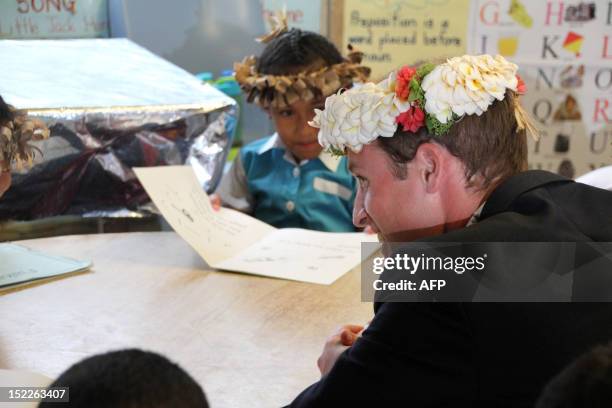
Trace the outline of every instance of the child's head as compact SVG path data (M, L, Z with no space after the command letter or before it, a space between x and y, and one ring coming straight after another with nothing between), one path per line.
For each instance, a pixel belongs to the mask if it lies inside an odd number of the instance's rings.
M18 110L5 102L0 95L0 164L4 170L8 170L12 164L19 169L25 165L31 166L36 151L41 151L34 147L29 142L45 139L49 137L50 132L42 121L28 116L27 112L23 110Z
M601 408L612 406L612 342L605 346L600 346L580 357L555 377L550 382L545 388L537 403L536 408L580 408L584 407Z
M0 151L0 197L9 189L11 182L11 177L9 169L10 164L4 159L4 155L3 151ZM0 95L0 143L3 143L2 139L5 137L3 133L3 126L8 123L12 121L14 117L13 113L9 107Z
M0 98L0 125L2 125L12 120L13 120L14 115L9 106L4 100L1 95Z
M48 387L69 387L69 402L61 405L66 407L117 408L136 408L140 407L157 408L183 407L190 408L208 408L208 404L202 388L180 367L159 354L135 349L129 349L102 354L90 357L72 366ZM41 402L39 408L54 407L58 404Z
M292 28L273 38L266 46L257 61L256 67L257 73L276 75L288 75L333 66L331 65L342 63L344 59L336 47L328 40L318 33Z
M247 95L248 102L255 102L268 111L275 124L277 132L289 151L299 159L313 159L322 151L317 139L317 130L309 126L308 122L314 118L314 108L322 109L326 97L336 92L341 88L351 88L354 78L362 81L368 77L369 69L360 65L357 57L351 61L345 60L335 46L321 34L294 28L282 31L270 40L259 58L250 57L240 64L236 64L236 78Z

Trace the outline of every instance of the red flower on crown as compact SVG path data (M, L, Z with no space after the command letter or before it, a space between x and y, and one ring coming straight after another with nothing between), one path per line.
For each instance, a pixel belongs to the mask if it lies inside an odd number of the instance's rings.
M404 131L409 131L415 134L424 124L425 114L422 109L417 106L413 106L406 111L402 113L396 117L396 122L402 125Z
M517 74L516 77L518 82L517 85L517 92L519 95L523 95L525 94L527 90L526 85L523 79Z
M409 66L403 66L397 73L396 78L395 93L397 97L401 100L407 100L410 94L410 82L416 73L416 69Z

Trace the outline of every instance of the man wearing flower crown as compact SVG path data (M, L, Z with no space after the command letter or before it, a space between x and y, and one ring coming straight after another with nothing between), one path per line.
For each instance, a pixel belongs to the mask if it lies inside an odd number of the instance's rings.
M517 67L500 56L459 56L439 65L425 64L417 68L404 67L379 84L368 84L327 98L324 111L318 111L311 125L319 128L319 142L330 151L348 156L351 171L360 182L353 213L354 225L371 227L383 241L476 242L514 241L525 242L612 241L612 194L542 171L527 171L527 132L535 132L517 99L526 87L517 74ZM357 324L344 326L328 339L318 363L323 378L300 394L290 406L299 407L357 406L384 407L532 407L544 384L574 357L589 349L592 345L612 339L612 303L421 303L375 302L375 316L365 329Z

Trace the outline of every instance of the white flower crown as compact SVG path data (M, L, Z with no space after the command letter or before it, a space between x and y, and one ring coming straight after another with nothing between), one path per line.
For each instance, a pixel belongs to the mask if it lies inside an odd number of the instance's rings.
M392 137L400 124L404 131L416 132L425 125L431 134L440 135L446 133L455 122L464 115L482 115L495 100L503 100L508 89L520 94L524 93L524 84L517 74L518 67L501 56L480 55L476 56L466 56L451 58L441 65L426 64L418 68L406 66L390 74L387 79L377 84L371 83L330 96L325 100L325 110L316 110L315 118L309 124L320 129L318 135L319 143L326 149L342 155L347 147L356 152L379 137ZM520 128L525 121L522 111L515 114Z

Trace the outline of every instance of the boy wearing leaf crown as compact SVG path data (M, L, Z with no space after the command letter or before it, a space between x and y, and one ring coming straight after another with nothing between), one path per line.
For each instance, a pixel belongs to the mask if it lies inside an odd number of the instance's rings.
M346 61L331 42L317 33L287 28L286 21L280 21L277 29L261 40L268 43L259 58L249 57L235 65L235 76L245 93L247 101L256 103L270 115L276 127L276 134L256 141L243 147L211 200L214 206L224 205L249 213L259 219L276 227L295 227L334 232L355 231L351 218L354 195L356 187L354 179L348 170L346 160L323 151L317 140L317 131L307 124L314 116L314 109L323 108L324 98L343 88L350 88L354 81L364 81L369 73L369 69L360 65L360 54L355 52Z

